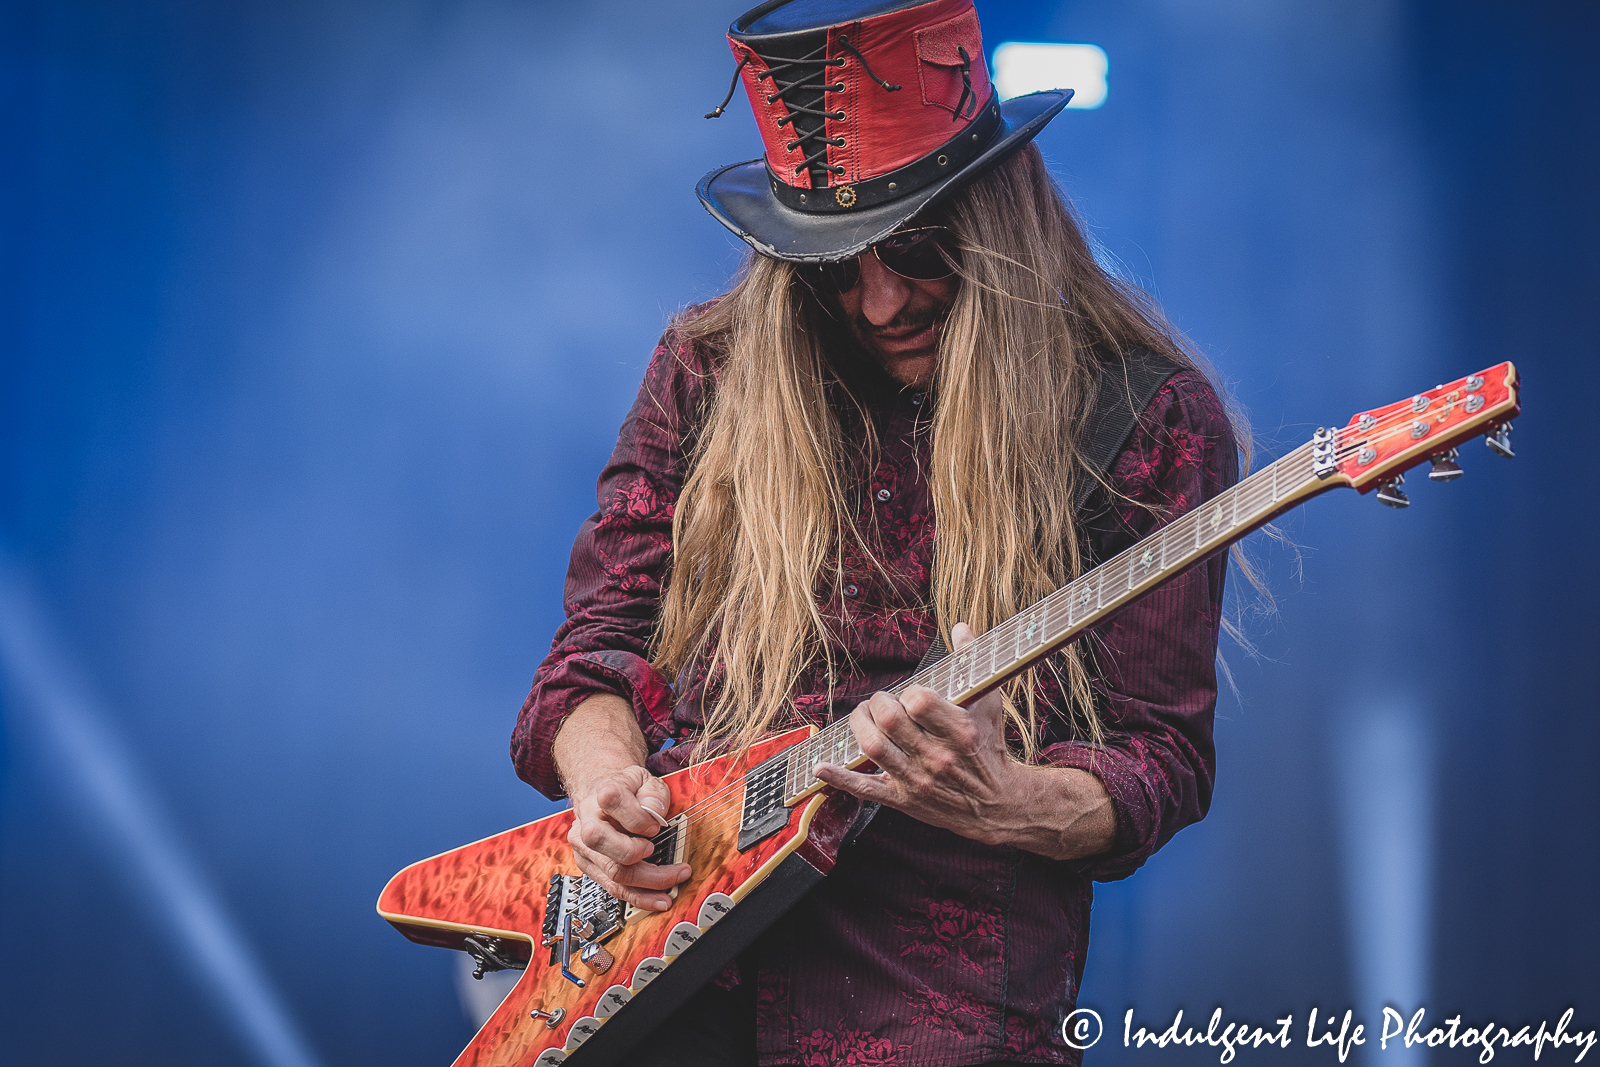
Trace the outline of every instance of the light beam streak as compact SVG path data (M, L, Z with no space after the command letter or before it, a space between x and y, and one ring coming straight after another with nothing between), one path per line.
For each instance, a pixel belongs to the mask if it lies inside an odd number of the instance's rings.
M20 741L32 742L57 774L63 796L143 900L234 1029L241 1043L263 1067L321 1067L316 1057L243 936L196 865L107 722L107 716L84 679L52 635L38 600L11 562L0 555L0 676Z

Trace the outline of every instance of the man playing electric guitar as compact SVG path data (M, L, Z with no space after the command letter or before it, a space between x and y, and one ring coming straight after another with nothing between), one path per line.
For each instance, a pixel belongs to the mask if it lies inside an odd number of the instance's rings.
M1103 271L1031 141L1071 95L1063 91L998 101L971 0L777 0L739 17L729 36L765 145L764 159L713 171L699 186L707 210L756 250L730 292L677 317L658 346L572 553L562 624L523 709L511 746L519 774L549 797L570 796L576 815L570 840L577 866L618 899L660 911L690 868L646 863L669 802L658 776L782 728L846 716L879 775L818 765L816 777L865 803L831 875L637 1048L633 1064L948 1064L1077 1062L1060 1029L1083 979L1093 881L1125 877L1210 804L1215 667L1225 556L1188 571L1010 684L963 708L920 688L886 694L942 638L957 647L1234 483L1238 459L1231 421L1185 344L1144 294ZM1097 419L1118 428L1110 462L1098 470L1087 438ZM1099 409L1106 395L1139 405L1121 420Z

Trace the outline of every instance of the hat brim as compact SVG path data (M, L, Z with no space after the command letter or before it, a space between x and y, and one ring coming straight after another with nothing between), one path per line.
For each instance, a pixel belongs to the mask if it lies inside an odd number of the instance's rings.
M735 163L710 172L697 185L697 194L708 212L760 254L794 262L828 262L854 256L889 235L923 209L964 185L1033 139L1042 128L1064 108L1073 94L1071 90L1050 90L1013 98L1000 104L1001 124L990 144L960 170L924 188L890 202L848 213L813 214L797 211L780 202L772 192L764 159Z

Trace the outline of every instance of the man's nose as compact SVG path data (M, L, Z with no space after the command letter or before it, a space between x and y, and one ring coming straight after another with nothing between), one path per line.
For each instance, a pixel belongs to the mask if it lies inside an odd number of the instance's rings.
M911 287L907 280L884 266L874 253L870 251L859 256L862 313L873 325L881 327L893 321L910 299Z

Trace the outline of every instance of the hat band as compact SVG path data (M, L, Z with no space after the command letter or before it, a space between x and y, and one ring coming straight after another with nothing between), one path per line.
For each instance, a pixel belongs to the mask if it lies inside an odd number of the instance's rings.
M788 208L810 214L840 214L884 204L915 192L958 172L988 146L1002 126L997 96L993 95L977 117L939 148L905 166L874 178L827 187L804 189L789 185L775 177L768 163L768 175L775 198Z

